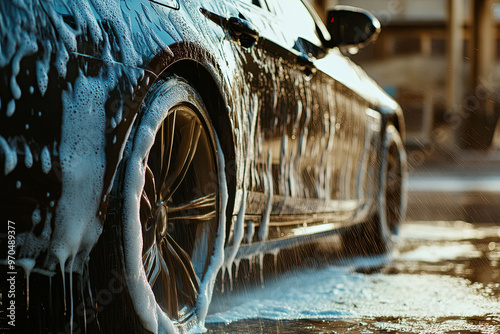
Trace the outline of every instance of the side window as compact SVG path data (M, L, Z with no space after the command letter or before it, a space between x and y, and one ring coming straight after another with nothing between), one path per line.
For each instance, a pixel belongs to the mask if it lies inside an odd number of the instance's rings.
M320 48L322 44L316 32L316 24L309 11L301 0L296 0L280 1L274 0L271 1L276 9L277 14L283 21L287 29L286 34L291 37L289 38L302 39L307 41Z

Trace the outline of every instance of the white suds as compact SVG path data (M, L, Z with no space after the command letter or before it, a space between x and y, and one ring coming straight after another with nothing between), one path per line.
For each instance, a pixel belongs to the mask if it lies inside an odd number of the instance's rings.
M14 113L16 108L15 100L12 100L8 103L7 108L6 115L7 117L11 117Z
M106 98L104 83L100 78L85 78L82 74L76 81L73 89L63 92L63 107L67 112L63 113L61 143L59 149L62 177L62 193L56 209L55 227L50 247L51 251L57 259L63 270L67 260L71 259L74 268L81 271L84 262L88 260L88 254L97 241L102 231L101 222L95 213L98 211L102 189L105 165L105 128L106 120L104 106Z
M21 267L22 267L25 273L26 277L26 298L27 308L29 311L29 304L30 306L29 298L30 294L29 289L30 285L29 280L30 275L36 263L34 259L22 258L24 259L19 259L16 264Z
M0 148L4 153L5 158L4 167L4 175L7 175L16 167L17 163L17 153L15 147L11 148L5 139L1 136L0 137Z
M217 275L224 263L224 247L226 232L226 226L227 222L226 211L227 203L229 199L225 171L225 158L217 136L215 138L217 148L219 167L220 203L221 203L220 209L219 226L214 246L214 252L211 257L210 261L210 265L200 286L200 292L197 303L198 315L200 326L204 326L205 321L209 305L211 301L214 286Z
M150 114L146 114L142 122L134 141L134 149L128 161L126 172L127 176L124 181L124 202L123 211L124 219L123 223L124 229L125 276L130 295L134 305L135 310L145 328L154 333L159 333L160 324L169 328L169 333L176 333L175 327L172 323L161 310L157 304L152 290L145 275L142 260L142 234L139 214L140 210L140 200L145 180L145 165L146 155L152 146L156 127L155 124L148 126L147 121ZM152 124L155 120L154 116Z
M25 143L24 147L25 149L25 160L24 158L25 165L27 168L31 168L33 164L33 157L30 149L28 145Z
M37 61L36 65L37 81L39 90L41 94L41 96L44 96L46 92L48 85L48 80L49 82L48 75L48 67L45 63L41 61Z
M50 152L46 146L42 149L41 154L41 161L42 171L46 174L48 174L50 171L52 167Z
M15 100L19 100L21 97L22 92L16 80L15 76L12 76L11 79L11 88L12 94Z
M271 168L272 170L272 152L273 151L269 150L268 155L268 159L266 169L264 188L264 191L267 192L268 198L266 203L266 207L264 212L259 230L259 237L260 241L266 241L268 236L269 225L272 208L272 204L274 192L274 187L272 173Z
M32 216L32 221L33 225L37 225L41 220L41 215L39 207L37 205L37 208L33 211Z

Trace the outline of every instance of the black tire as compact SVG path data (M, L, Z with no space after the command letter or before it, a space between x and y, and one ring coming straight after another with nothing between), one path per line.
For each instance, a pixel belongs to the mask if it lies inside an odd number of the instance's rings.
M110 235L106 242L106 234L101 238L109 245L99 251L100 255L110 253L114 273L106 275L108 280L113 276L122 278L123 291L99 319L110 326L101 326L103 332L135 332L163 330L181 326L188 327L203 319L213 288L213 281L221 266L225 229L221 213L225 212L227 198L225 189L220 187L224 167L219 154L220 147L202 100L194 88L180 77L157 81L148 94L141 109L141 114L127 147L120 180L115 188L111 204L116 213L111 212L107 231Z
M366 255L386 253L392 251L397 239L399 232L399 228L405 217L407 204L407 161L406 154L402 140L398 131L393 125L389 125L386 129L383 144L380 169L378 195L377 204L375 213L365 222L355 226L342 233L342 238L345 251L350 254L357 254Z

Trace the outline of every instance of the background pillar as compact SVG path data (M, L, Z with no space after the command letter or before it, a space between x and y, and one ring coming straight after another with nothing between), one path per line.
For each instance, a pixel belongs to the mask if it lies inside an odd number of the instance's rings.
M464 0L447 0L447 48L446 52L447 62L446 95L448 119L459 119L464 101L463 66L463 59L464 37L463 31L464 17Z
M494 58L495 34L493 12L493 0L471 0L471 11L472 15L471 26L472 30L470 48L470 76L468 93L464 102L464 108L462 116L462 128L460 140L460 147L467 149L488 149L495 125L495 118L494 103L491 97L491 91L493 64Z

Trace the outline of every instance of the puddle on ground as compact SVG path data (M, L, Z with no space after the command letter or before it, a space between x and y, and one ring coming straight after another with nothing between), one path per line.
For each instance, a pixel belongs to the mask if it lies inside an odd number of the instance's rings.
M473 334L494 334L498 333L500 326L500 318L488 317L452 318L439 318L430 320L398 318L393 317L355 320L301 320L291 321L269 320L256 320L237 322L228 325L218 324L211 324L207 326L209 330L208 333L227 334L251 333L282 334L309 333L307 334L326 334L347 333L358 334L381 333L396 333L400 334L413 333Z

